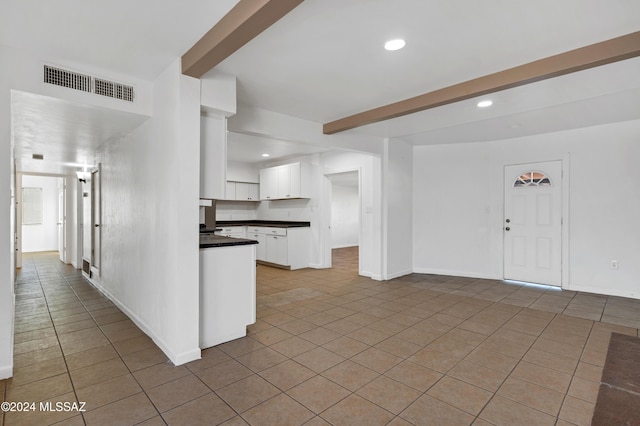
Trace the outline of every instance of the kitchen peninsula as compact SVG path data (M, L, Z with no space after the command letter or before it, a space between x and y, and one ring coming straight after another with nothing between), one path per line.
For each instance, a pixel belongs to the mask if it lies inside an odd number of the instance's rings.
M203 349L246 336L246 327L256 322L256 252L257 240L232 238L208 233L200 233L200 348Z

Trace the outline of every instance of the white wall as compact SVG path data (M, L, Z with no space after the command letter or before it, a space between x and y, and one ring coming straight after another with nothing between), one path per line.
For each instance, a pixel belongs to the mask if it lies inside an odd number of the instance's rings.
M180 75L180 61L177 60L154 81L153 116L130 134L105 144L102 155L96 160L102 163L102 275L97 279L99 287L104 291L150 336L175 364L181 364L200 357L199 342L198 201L199 197L200 117L200 103L199 80Z
M348 186L342 185L332 182L331 203L331 248L337 248L350 247L359 245L360 211L359 204L360 204L358 186Z
M14 291L15 259L14 244L15 222L15 175L11 135L11 102L10 91L14 86L14 80L15 68L12 68L12 54L0 45L0 61L3 65L0 69L0 199L6 200L0 204L0 379L11 377L13 373L13 333L14 311Z
M568 279L562 286L567 289L639 298L640 254L640 191L635 174L640 153L640 120L487 143L414 147L414 232L413 257L414 271L501 279L502 275L503 165L564 159L565 179L569 179L568 210L568 243L563 248L568 260L564 271ZM619 262L619 270L609 269L611 259Z
M22 188L42 188L43 215L41 224L22 225L22 253L50 251L58 251L59 248L58 243L59 238L58 234L59 206L59 187L61 184L61 178L48 176L23 175L22 182Z
M259 183L259 172L262 167L258 164L233 161L227 161L227 181L235 181L244 182Z
M413 167L413 146L401 140L385 140L385 152L383 158L383 252L382 259L383 269L382 273L385 280L413 273L412 256L412 242L413 238L412 219L413 202L412 193Z

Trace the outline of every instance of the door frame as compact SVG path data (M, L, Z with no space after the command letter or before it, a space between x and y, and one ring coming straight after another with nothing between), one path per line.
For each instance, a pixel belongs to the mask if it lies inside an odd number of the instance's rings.
M562 170L561 181L561 201L562 205L561 212L562 221L561 232L561 284L559 288L567 290L570 289L570 246L569 242L570 230L570 222L569 218L570 208L570 153L565 153L556 157L539 157L519 158L511 160L504 160L500 166L499 171L502 177L498 180L500 183L501 203L499 215L499 230L500 246L499 267L501 279L505 281L504 270L505 242L504 233L504 214L506 201L505 198L505 190L506 184L504 171L506 166L521 165L531 164L555 161L560 161Z
M363 224L362 191L362 168L358 166L350 167L335 169L324 169L322 174L323 178L322 204L324 207L322 215L321 232L321 237L323 241L323 257L322 268L332 268L331 225L332 183L328 176L341 173L356 172L358 176L358 206L359 210L358 237L359 242L358 247L358 267L359 275L362 275L362 228Z

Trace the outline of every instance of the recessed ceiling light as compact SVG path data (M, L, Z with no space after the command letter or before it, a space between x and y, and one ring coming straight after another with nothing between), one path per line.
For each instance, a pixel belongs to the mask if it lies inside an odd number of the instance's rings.
M393 51L398 50L402 48L406 45L405 41L401 39L393 39L395 40L390 40L386 42L384 46L386 50Z
M477 105L478 107L483 108L491 106L493 102L490 100L484 100L477 103Z
M267 153L263 153L262 156L263 157L268 157L271 155Z

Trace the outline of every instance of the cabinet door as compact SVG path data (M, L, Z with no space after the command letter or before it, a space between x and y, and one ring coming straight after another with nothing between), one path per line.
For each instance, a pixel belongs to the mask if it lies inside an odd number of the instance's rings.
M248 183L248 194L249 200L255 201L259 200L259 184L250 183L249 185Z
M285 165L278 167L278 198L286 199L291 198L299 198L301 193L300 168L300 163L295 163L291 164Z
M231 181L227 181L226 184L226 190L225 199L228 200L235 200L236 198L236 191L237 189L236 182Z
M277 168L269 168L260 170L260 199L267 200L272 199L276 199L278 194L278 181Z
M285 266L288 265L288 254L287 237L280 236L266 235L265 238L265 248L266 246L265 260L269 262Z
M258 241L258 244L256 248L256 256L257 260L267 261L266 260L266 236L263 234L252 234L247 236L249 237L247 238L252 239Z
M249 196L249 186L250 184L242 182L236 182L235 185L235 199L245 201L250 199Z

